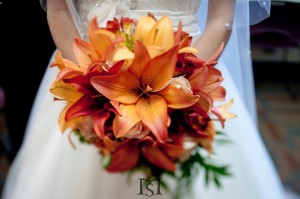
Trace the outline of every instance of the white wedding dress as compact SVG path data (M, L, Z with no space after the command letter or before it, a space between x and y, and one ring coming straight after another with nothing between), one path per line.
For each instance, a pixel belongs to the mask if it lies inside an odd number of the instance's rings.
M57 120L61 110L64 105L60 102L54 102L52 94L50 94L49 89L57 74L57 70L48 68L38 91L27 128L23 144L11 168L4 188L3 199L118 199L149 198L145 196L137 195L140 191L139 174L133 175L130 182L126 175L106 173L100 166L100 159L96 149L92 146L76 143L77 150L72 149L66 134L61 134L58 128ZM233 69L226 66L240 64L251 65L249 52L244 53L238 48L237 41L238 30L233 30L232 37L217 66L222 72L225 80L223 85L227 90L227 99L235 98L231 111L239 116L235 119L226 121L225 129L220 129L227 134L232 143L221 147L216 148L216 158L223 164L229 164L233 175L222 179L222 190L210 185L209 189L204 186L204 178L201 172L193 187L192 195L186 198L225 199L285 199L284 191L276 171L255 124L255 115L251 110L249 98L245 104L246 96L254 90L247 90L246 95L243 86L237 83L238 77L232 74ZM136 0L134 10L129 10L129 15L135 17L146 14L150 11L157 16L169 15L176 25L179 19L183 21L184 29L194 36L199 36L203 22L197 19L202 19L201 12L205 7L200 9L200 17L197 13L200 2L196 0L185 1L181 0ZM162 195L154 196L150 198L171 198L162 190ZM122 4L113 3L117 6ZM237 56L232 56L235 52Z

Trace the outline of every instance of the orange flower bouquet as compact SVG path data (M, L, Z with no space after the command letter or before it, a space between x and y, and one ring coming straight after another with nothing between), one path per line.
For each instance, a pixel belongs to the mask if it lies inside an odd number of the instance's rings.
M180 22L178 26L178 30L174 31L170 18L164 17L158 20L152 15L140 17L139 21L128 18L115 19L107 22L107 26L103 28L98 26L96 18L90 21L88 32L88 41L76 38L73 47L77 63L64 59L59 51L56 53L55 60L50 66L57 66L60 71L50 89L57 99L63 100L67 103L59 118L59 124L62 132L69 130L79 136L80 140L93 145L98 148L102 158L106 160L103 166L109 172L123 172L141 169L148 178L161 176L167 174L181 180L190 179L195 174L191 171L201 167L205 169L207 181L211 175L218 186L220 176L229 174L226 166L216 166L211 163L198 151L203 150L208 152L208 157L212 152L212 146L216 133L213 120L219 120L223 126L225 119L235 116L226 110L231 105L232 101L222 106L214 106L214 102L225 100L226 90L220 85L223 80L221 72L214 67L222 50L222 46L208 61L197 57L197 50L190 46L193 38L183 30Z

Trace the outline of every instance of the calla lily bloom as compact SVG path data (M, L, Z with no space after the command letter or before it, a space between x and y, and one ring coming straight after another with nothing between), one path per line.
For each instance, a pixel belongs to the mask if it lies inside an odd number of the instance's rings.
M113 76L101 76L93 77L91 81L92 85L102 94L109 99L115 101L119 102L125 106L128 105L128 107L123 109L122 115L130 115L131 118L136 118L135 122L142 121L145 126L150 129L150 130L160 142L165 142L168 137L168 120L167 107L180 108L188 107L198 102L199 96L194 95L169 83L172 79L175 69L177 59L178 45L175 46L163 54L152 59L151 59L145 46L140 42L136 40L135 49L135 57L131 66L129 67L128 72L125 71ZM123 135L127 132L115 132L116 135Z

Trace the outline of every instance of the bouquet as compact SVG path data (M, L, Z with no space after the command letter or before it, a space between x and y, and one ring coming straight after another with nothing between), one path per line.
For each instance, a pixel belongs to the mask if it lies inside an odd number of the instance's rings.
M165 174L176 178L181 185L190 185L195 172L200 168L204 168L207 183L211 179L220 186L219 177L229 175L228 166L218 166L209 162L209 158L213 151L213 143L217 134L213 121L218 120L223 126L225 119L236 117L227 110L232 104L233 100L221 106L215 106L213 102L225 100L226 89L220 85L223 81L222 74L215 66L224 46L221 46L209 60L203 60L197 56L197 50L191 47L193 37L182 30L181 21L178 25L178 29L174 31L170 18L166 16L157 20L151 13L136 20L124 17L108 21L106 27L99 27L95 17L90 21L88 29L88 41L76 38L73 47L76 63L62 57L61 53L57 51L55 60L50 67L57 66L60 71L50 89L56 100L64 100L66 104L59 117L59 125L62 132L68 131L76 134L82 142L94 145L101 155L103 166L107 172L125 172L142 171L147 179L160 178ZM168 187L162 179L160 183Z

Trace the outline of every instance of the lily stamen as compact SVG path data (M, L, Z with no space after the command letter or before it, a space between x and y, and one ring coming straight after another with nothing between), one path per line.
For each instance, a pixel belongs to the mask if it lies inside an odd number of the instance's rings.
M155 30L155 34L153 40L153 44L154 44L157 37L157 34L159 30L157 27Z
M146 93L147 91L147 93L152 91L152 89L148 84L145 91Z

